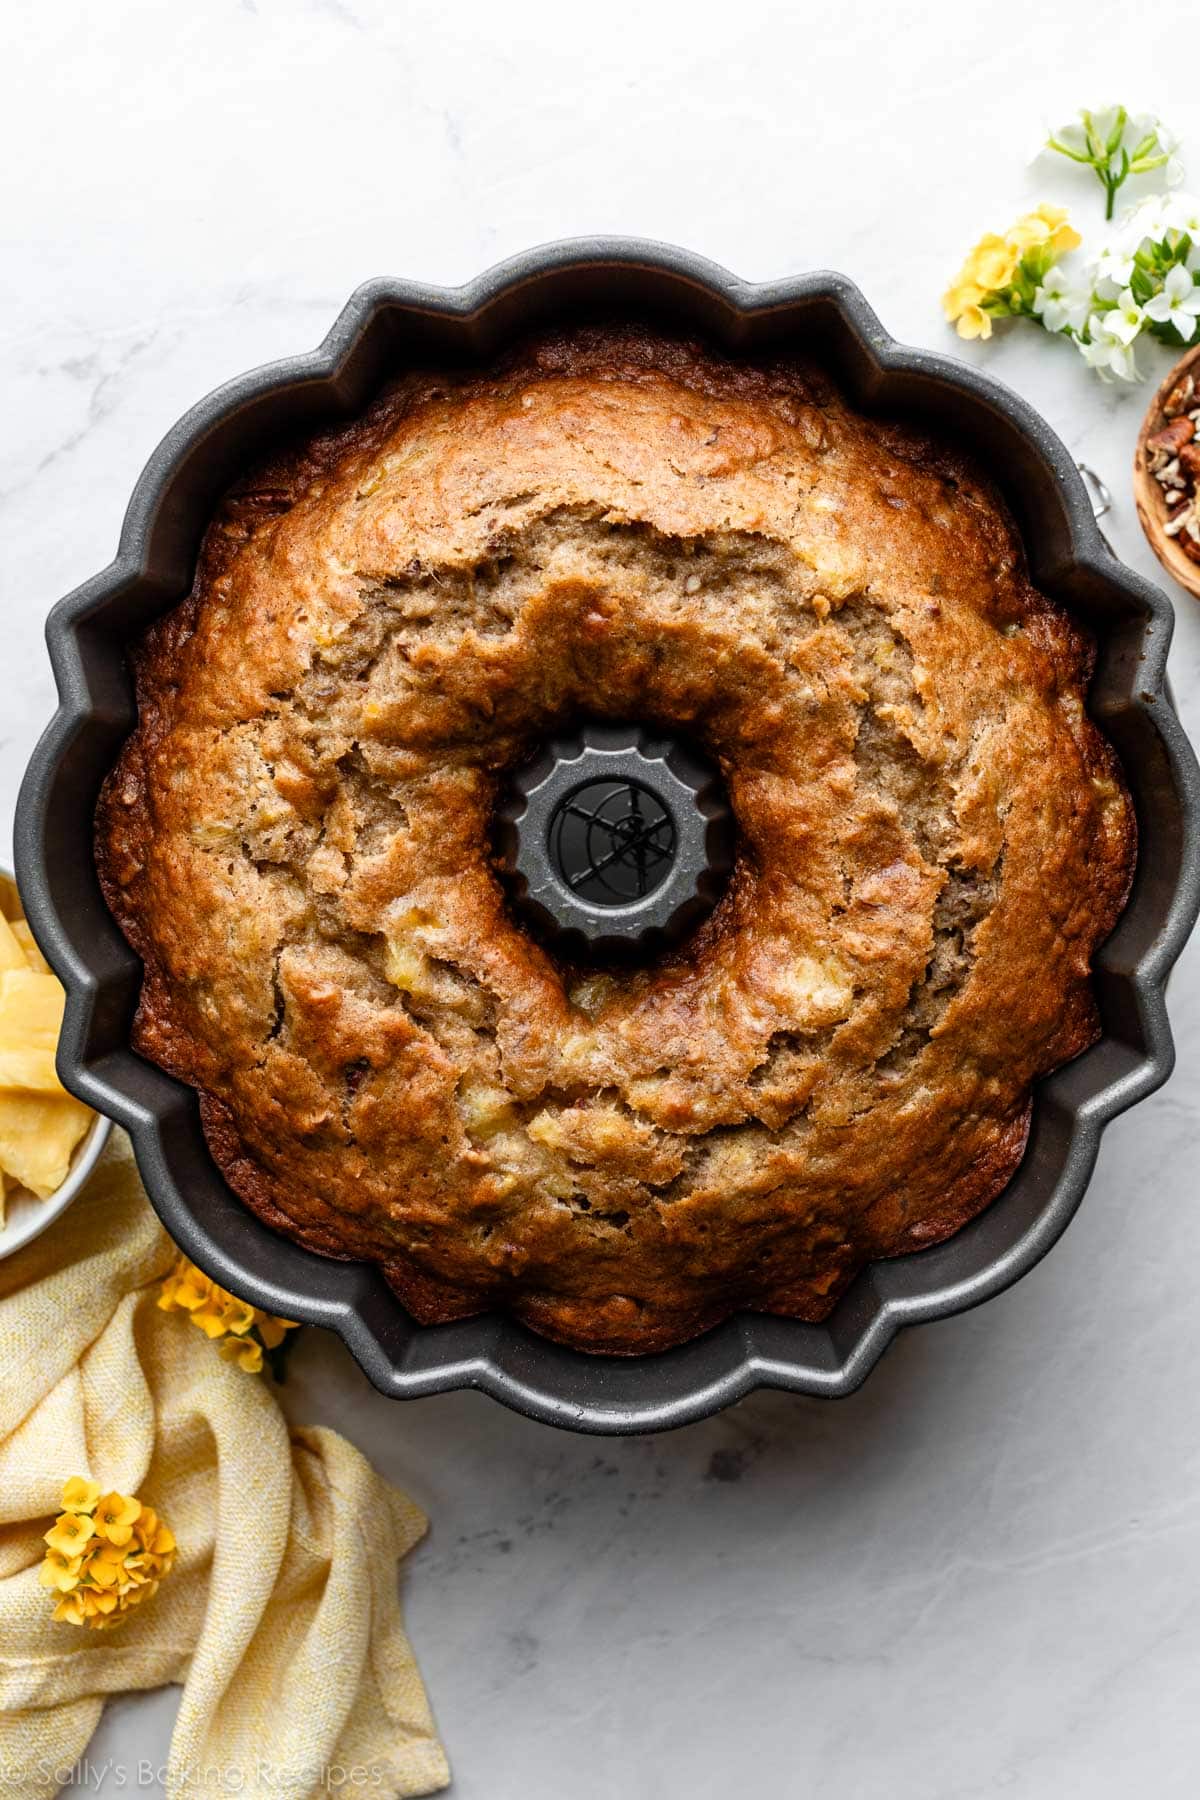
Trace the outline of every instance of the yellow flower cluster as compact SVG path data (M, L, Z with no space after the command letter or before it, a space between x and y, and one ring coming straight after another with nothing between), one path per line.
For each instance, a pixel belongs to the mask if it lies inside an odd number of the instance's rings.
M272 1350L280 1346L287 1331L297 1329L295 1322L277 1318L228 1293L185 1257L180 1258L171 1274L164 1280L157 1304L163 1311L181 1310L212 1340L221 1340L220 1353L248 1372L260 1372L263 1366L263 1349Z
M118 1624L125 1614L154 1594L173 1564L176 1548L175 1537L154 1511L135 1498L113 1492L102 1496L98 1482L74 1476L62 1488L63 1511L43 1538L48 1548L39 1572L39 1583L59 1593L54 1619L101 1629Z
M1024 287L1033 287L1059 256L1079 246L1081 237L1067 222L1067 210L1044 203L1018 220L1003 236L988 233L976 244L943 297L945 315L963 338L991 337L993 317L1026 312Z

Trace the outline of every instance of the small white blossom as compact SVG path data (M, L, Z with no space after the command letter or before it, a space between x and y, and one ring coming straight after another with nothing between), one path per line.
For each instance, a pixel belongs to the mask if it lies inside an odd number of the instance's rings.
M1103 247L1094 265L1095 282L1110 282L1117 291L1129 285L1134 269L1134 255L1137 245L1131 248L1117 240L1112 240Z
M1099 375L1102 380L1108 381L1115 377L1127 381L1139 380L1133 344L1125 345L1112 337L1106 329L1106 315L1093 315L1088 324L1090 343L1080 343L1079 347L1084 359Z
M1200 291L1191 272L1178 264L1169 269L1162 291L1147 302L1145 309L1146 316L1156 322L1173 326L1184 342L1190 341L1196 329L1197 317L1200 313Z
M1148 196L1125 211L1112 241L1118 243L1132 254L1148 241L1159 242L1171 226L1173 215L1173 202L1165 196L1155 194Z
M1181 143L1180 136L1155 118L1149 121L1149 128L1142 136L1150 135L1151 130L1155 138L1157 155L1153 157L1153 166L1162 166L1164 179L1169 188L1181 186L1185 173L1182 162L1177 153ZM1133 172L1142 173L1136 160L1133 165ZM1157 156L1165 157L1165 163L1158 163ZM1142 139L1134 138L1135 146Z
M1183 166L1177 154L1182 139L1152 113L1142 113L1130 116L1122 137L1122 146L1132 158L1130 172L1136 175L1162 169L1166 183L1170 188L1179 185L1184 176Z
M1062 268L1056 264L1046 272L1041 285L1037 288L1032 305L1033 311L1048 332L1057 333L1069 328L1077 332L1082 329L1087 319L1090 303L1090 295L1084 291L1074 288Z
M1187 233L1194 241L1200 238L1200 200L1190 194L1178 194L1168 198L1165 205L1164 214L1168 228Z
M1161 237L1166 228L1163 209L1166 203L1161 196L1150 196L1134 206L1127 208L1111 232L1088 271L1093 285L1102 298L1115 300L1132 281L1136 254Z
M1127 286L1120 294L1115 308L1105 314L1105 328L1108 336L1125 346L1130 345L1141 330L1144 322L1142 309Z

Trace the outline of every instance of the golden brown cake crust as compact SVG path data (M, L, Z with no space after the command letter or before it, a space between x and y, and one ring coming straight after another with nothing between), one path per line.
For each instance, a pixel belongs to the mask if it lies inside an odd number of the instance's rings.
M417 1319L437 1322L502 1304L541 1333L590 1350L629 1353L676 1344L741 1307L819 1320L863 1263L941 1241L999 1193L1022 1156L1033 1080L1095 1039L1089 960L1124 904L1134 856L1133 812L1113 753L1083 712L1092 651L1083 632L1029 584L1017 538L997 496L957 450L906 427L857 416L817 369L792 362L750 368L640 331L591 331L539 341L489 377L407 377L357 422L278 460L225 499L206 538L192 595L153 627L135 653L140 719L104 789L96 829L107 900L146 965L135 1040L142 1053L198 1088L211 1151L233 1187L267 1223L327 1255L376 1260ZM740 828L736 871L717 910L684 947L648 970L591 972L561 967L513 920L492 860L491 817L503 776L546 735L583 715L672 726L702 744L723 772Z

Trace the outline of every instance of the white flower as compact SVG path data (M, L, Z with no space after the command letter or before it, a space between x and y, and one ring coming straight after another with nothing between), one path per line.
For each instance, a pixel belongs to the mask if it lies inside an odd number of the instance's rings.
M1148 241L1160 238L1165 229L1164 210L1166 203L1161 196L1154 195L1125 210L1103 245L1090 270L1094 285L1103 292L1105 298L1114 298L1129 285L1133 275L1135 255Z
M1195 332L1197 317L1200 313L1200 292L1190 271L1180 265L1174 265L1167 274L1162 291L1147 302L1145 309L1146 316L1158 323L1173 325L1184 342L1189 342Z
M1078 344L1080 351L1088 365L1096 371L1102 380L1108 381L1115 377L1127 381L1139 380L1133 344L1125 345L1110 335L1107 329L1107 318L1111 315L1093 315L1088 324L1090 342Z
M1115 308L1105 314L1105 326L1107 334L1116 341L1126 346L1131 344L1143 327L1143 313L1130 288L1126 287L1120 294Z
M1155 194L1147 196L1124 212L1112 241L1120 244L1132 254L1147 240L1159 242L1170 227L1174 203L1165 196Z
M1060 266L1056 264L1046 272L1041 285L1037 288L1032 305L1044 328L1051 333L1057 333L1069 328L1077 332L1083 328L1090 306L1090 295L1071 286L1069 279Z
M1185 169L1181 159L1176 153L1181 140L1174 134L1167 133L1160 127L1159 142L1168 153L1168 159L1164 169L1164 174L1167 185L1171 188L1179 187L1185 178Z
M1180 137L1158 119L1146 116L1147 130L1133 138L1133 148L1138 147L1145 137L1153 134L1156 141L1155 150L1149 153L1153 165L1162 167L1167 186L1172 188L1180 185L1184 178L1183 164L1177 153L1181 142ZM1132 166L1134 173L1140 173L1139 161L1135 160ZM1157 163L1160 156L1166 158L1165 163Z
M1111 343L1103 333L1100 318L1093 318L1089 325L1089 342L1080 344L1080 353L1088 365L1103 373L1108 367L1112 347Z
M1168 198L1163 209L1168 228L1187 233L1194 240L1200 238L1200 200L1190 194L1178 194Z
M1136 362L1134 347L1131 345L1127 347L1114 347L1110 355L1109 367L1118 379L1134 385L1141 380L1141 373Z
M1132 277L1134 266L1134 253L1139 246L1128 247L1118 239L1112 239L1103 247L1094 265L1094 274L1097 283L1104 281L1110 282L1119 290L1127 286Z

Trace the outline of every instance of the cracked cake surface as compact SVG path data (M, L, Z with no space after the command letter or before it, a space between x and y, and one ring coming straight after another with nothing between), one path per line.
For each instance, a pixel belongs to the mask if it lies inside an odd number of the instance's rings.
M818 366L792 360L750 366L633 328L543 337L491 371L406 375L364 415L254 470L218 507L189 594L134 647L139 719L102 791L97 857L108 903L145 964L135 1045L198 1090L209 1147L232 1187L269 1225L328 1255L376 1260L408 1309L426 1323L504 1306L539 1332L586 1349L629 1354L682 1342L740 1307L820 1320L865 1262L934 1244L963 1225L1003 1189L1024 1151L1033 1081L1098 1036L1089 960L1122 908L1135 856L1133 813L1114 753L1084 712L1092 644L1065 611L1033 588L1003 502L961 451L912 427L855 413ZM586 718L641 721L688 736L719 766L737 820L737 858L725 896L688 941L647 968L560 964L512 912L495 861L493 817L507 775L549 736Z

